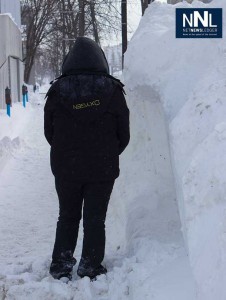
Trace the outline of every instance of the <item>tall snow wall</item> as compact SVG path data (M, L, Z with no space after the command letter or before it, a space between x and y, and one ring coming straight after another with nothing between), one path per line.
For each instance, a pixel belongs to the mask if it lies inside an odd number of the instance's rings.
M127 207L127 236L133 238L151 231L152 238L160 234L167 235L169 239L173 239L178 233L178 229L182 231L197 286L197 299L201 300L226 299L226 191L226 104L225 100L226 90L226 41L225 36L221 39L175 39L175 8L210 7L223 8L224 32L226 31L226 0L215 0L208 4L204 4L198 1L189 4L185 2L173 5L157 2L152 3L146 11L130 43L125 56L124 78L126 86L128 104L131 112L131 142L127 152L123 175L125 181L128 185L124 192L124 197L131 203ZM141 231L133 221L133 217L130 213L130 205L140 216L139 224ZM174 203L175 196L178 207L181 224L180 228Z

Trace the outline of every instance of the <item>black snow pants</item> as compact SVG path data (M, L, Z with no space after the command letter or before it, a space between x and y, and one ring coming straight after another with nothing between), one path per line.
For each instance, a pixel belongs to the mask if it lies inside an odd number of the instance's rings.
M64 265L64 259L69 267L70 271L72 270L75 258L73 256L77 242L80 221L82 214L82 206L83 208L83 228L84 232L83 243L82 258L90 262L90 266L94 268L98 267L101 263L104 257L105 249L105 220L109 201L115 180L95 182L87 182L85 183L64 181L56 178L55 181L56 189L59 200L59 216L57 224L55 242L52 255L52 264L56 264L60 261L59 268Z

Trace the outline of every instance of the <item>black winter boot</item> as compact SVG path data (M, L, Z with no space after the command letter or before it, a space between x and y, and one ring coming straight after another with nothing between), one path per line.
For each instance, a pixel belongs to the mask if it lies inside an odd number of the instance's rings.
M107 269L104 266L100 265L99 266L95 268L91 266L90 267L89 261L84 259L85 258L81 258L81 260L78 267L77 274L82 278L86 276L93 280L99 275L105 274L107 273Z
M62 254L61 257L56 260L52 260L52 263L51 263L49 272L52 276L55 279L59 279L63 277L67 277L70 281L72 279L72 275L71 273L73 269L73 267L76 263L77 262L75 258L72 256L68 256L67 253L66 254Z

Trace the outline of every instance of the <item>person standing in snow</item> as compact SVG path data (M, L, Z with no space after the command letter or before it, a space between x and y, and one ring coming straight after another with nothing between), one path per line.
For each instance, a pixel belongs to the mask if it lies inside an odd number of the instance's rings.
M130 138L129 119L129 112L124 95L123 84L117 79L109 75L109 66L103 51L94 41L85 37L77 37L73 47L64 60L62 68L62 75L54 82L46 95L47 99L44 109L44 135L51 146L50 157L51 170L55 178L55 185L59 200L59 215L57 223L55 242L52 255L52 260L49 272L56 279L63 277L72 278L71 272L77 260L73 257L77 241L79 226L83 208L83 228L84 232L82 253L77 272L80 277L88 276L92 279L99 275L108 272L102 264L105 250L105 221L108 204L115 180L119 175L119 156L127 146Z

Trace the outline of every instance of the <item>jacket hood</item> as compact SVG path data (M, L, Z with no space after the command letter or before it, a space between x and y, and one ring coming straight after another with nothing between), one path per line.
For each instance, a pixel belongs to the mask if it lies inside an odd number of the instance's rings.
M72 74L76 72L88 71L100 73L104 73L109 74L109 68L107 60L103 51L96 42L86 37L78 37L76 40L74 45L65 58L62 67L62 75L67 75Z

